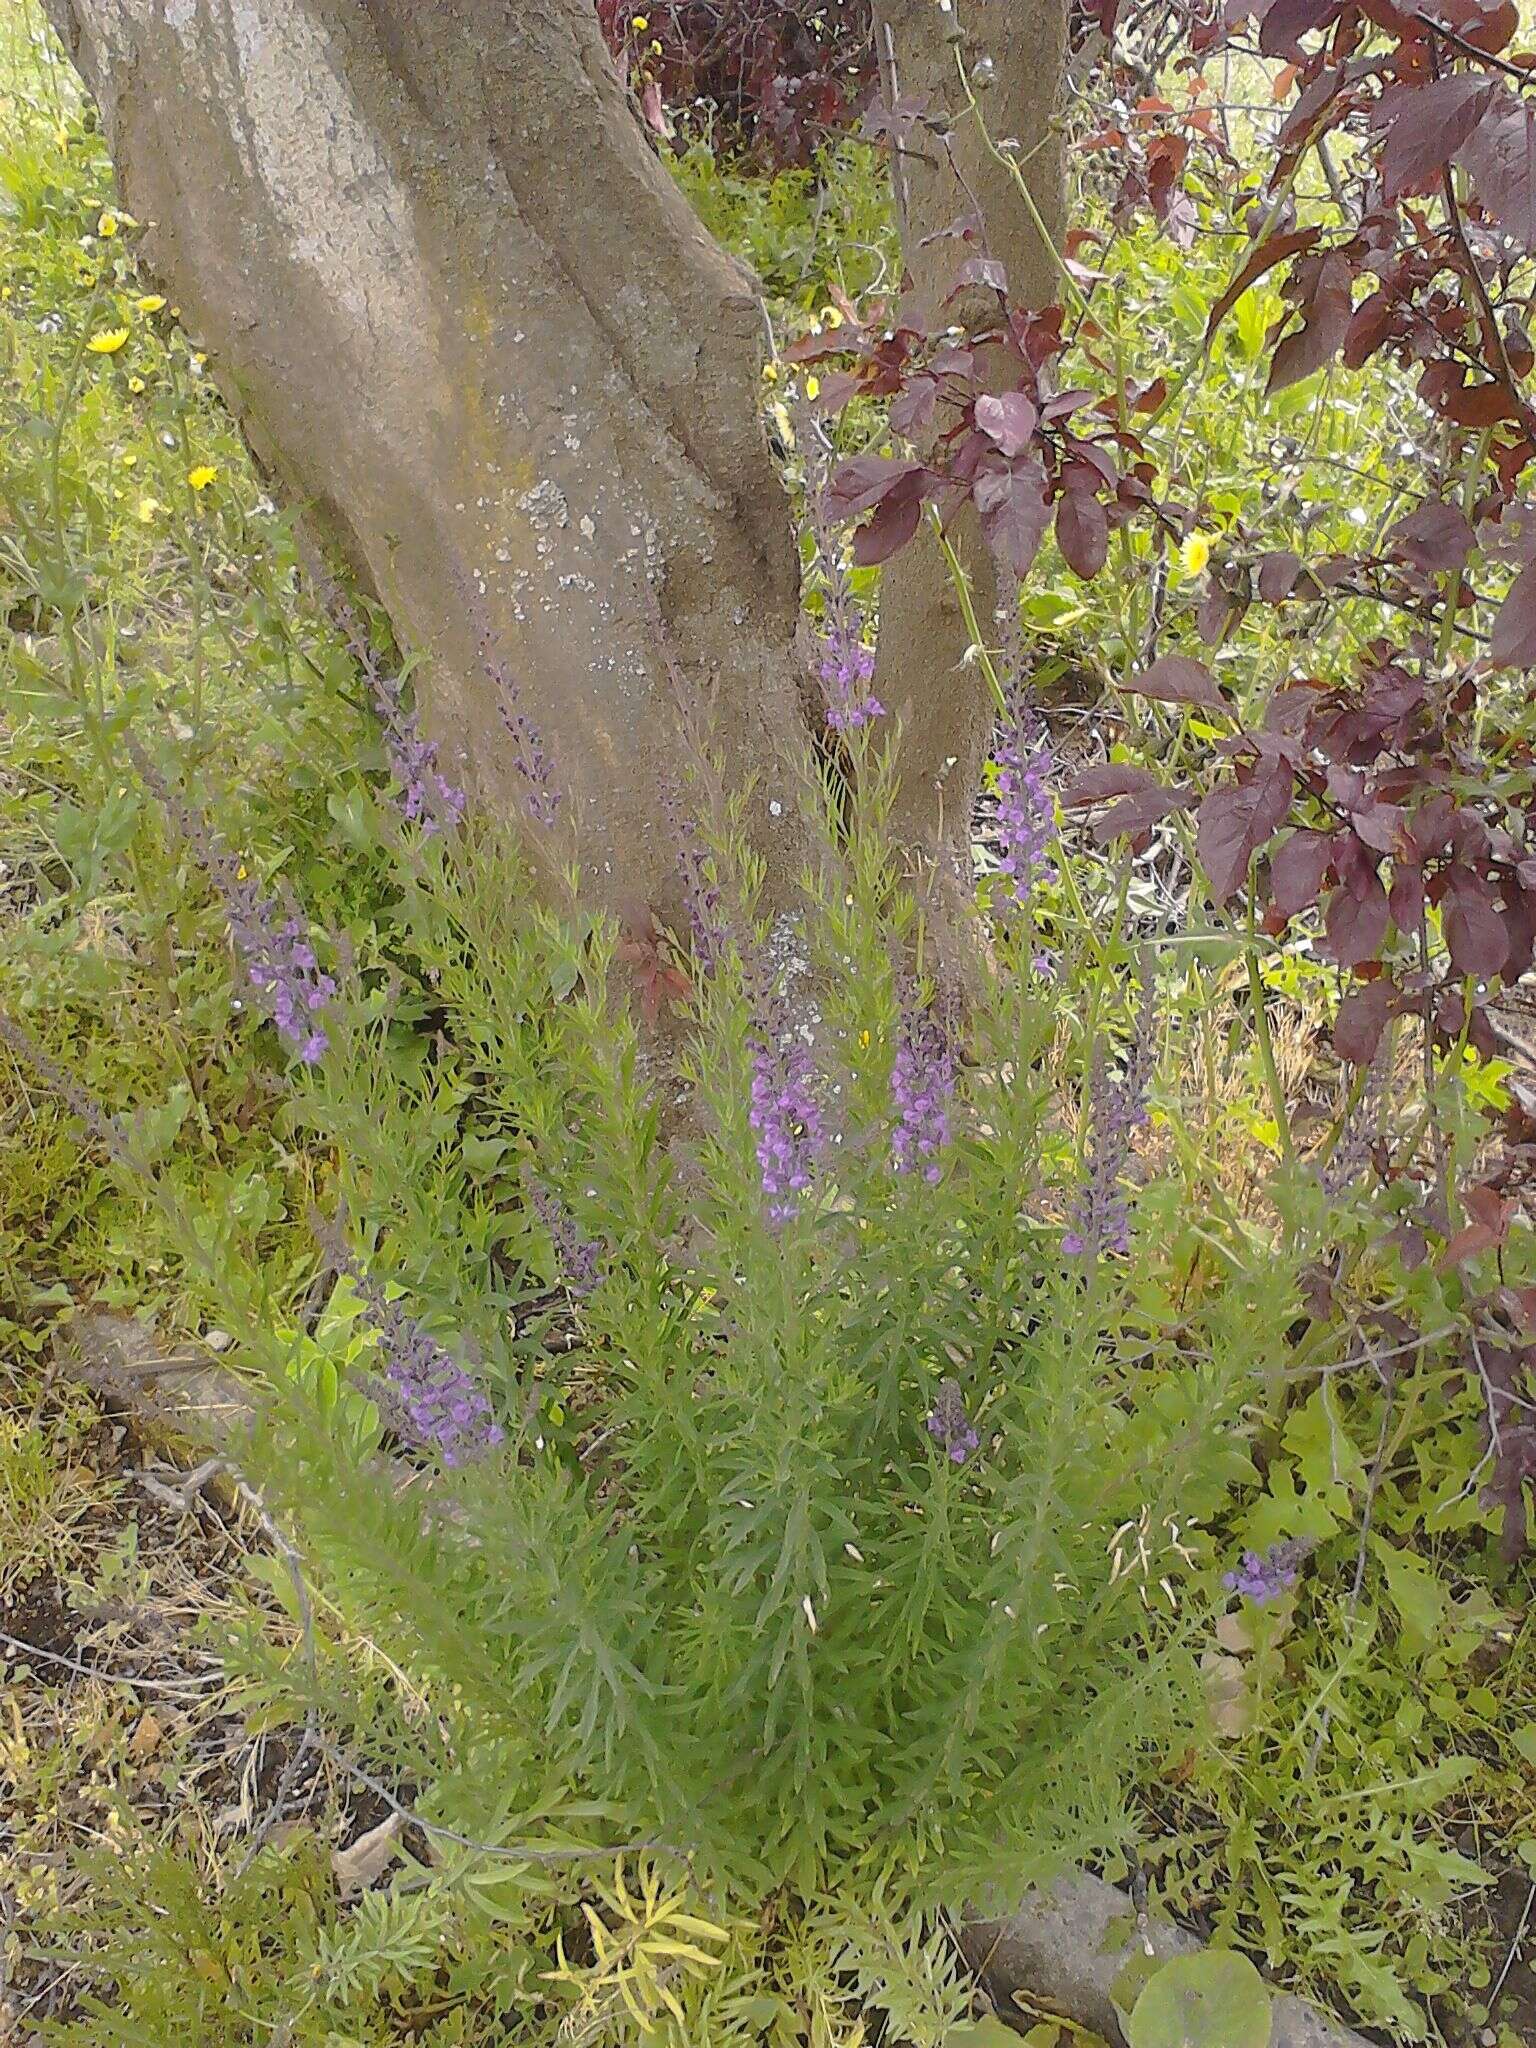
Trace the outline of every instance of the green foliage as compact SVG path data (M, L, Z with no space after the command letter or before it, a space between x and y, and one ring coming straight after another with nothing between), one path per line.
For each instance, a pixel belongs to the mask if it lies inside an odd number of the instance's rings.
M1227 1951L1211 1950L1177 1958L1159 1967L1140 1993L1127 2022L1129 2048L1268 2048L1272 2024L1271 1997L1249 1960Z

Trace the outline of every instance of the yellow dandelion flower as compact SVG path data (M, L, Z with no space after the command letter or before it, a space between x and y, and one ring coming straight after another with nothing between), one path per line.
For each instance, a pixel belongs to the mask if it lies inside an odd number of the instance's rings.
M844 324L844 316L841 310L834 305L828 305L822 312L821 321L824 326L835 329Z
M638 32L644 32L649 26L648 16L638 14L632 17L631 27Z
M138 459L137 452L131 449L122 452L120 459L123 466L128 469L136 466Z
M215 465L202 464L194 467L187 473L187 483L196 492L200 492L215 481L219 472Z
M649 47L651 55L660 56L663 54L663 47L660 41L653 39Z
M116 353L125 345L129 337L129 330L125 327L116 329L105 330L91 337L87 344L89 352L105 355Z
M805 392L808 399L813 400L819 395L820 387L819 378L813 374L808 376L805 381Z
M135 308L139 313L147 315L153 314L163 309L166 303L165 298L158 294L145 294L135 299Z
M858 1043L860 1048L865 1050L869 1049L872 1041L870 1032L867 1028L859 1032Z
M146 389L145 379L134 373L127 381L127 388L132 395L141 395Z
M762 372L763 379L770 383L778 383L780 374L778 366L775 362L769 361L764 364Z
M1180 563L1185 575L1191 577L1200 575L1207 567L1211 554L1211 539L1204 533L1196 529L1185 537L1179 548Z
M100 214L97 224L97 233L104 238L114 237L118 232L120 223L117 215L108 209Z
M137 514L140 523L151 524L163 508L160 502L152 496L147 495L139 499Z

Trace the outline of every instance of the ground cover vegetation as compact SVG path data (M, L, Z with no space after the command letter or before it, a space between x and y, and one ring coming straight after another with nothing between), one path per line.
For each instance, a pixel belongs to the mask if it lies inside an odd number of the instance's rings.
M0 2026L62 2042L987 2041L954 1921L1074 1862L1101 1870L1386 2042L1528 2040L1536 1863L1531 1176L1536 1041L1520 996L1536 930L1532 803L1528 122L1514 10L1277 7L1079 26L1072 214L1055 308L1018 309L980 231L961 222L969 331L904 309L892 149L943 153L947 136L881 88L864 9L598 7L644 123L706 226L765 280L772 331L760 400L802 517L808 645L824 730L786 765L808 848L791 918L767 909L747 787L706 737L657 794L687 925L613 920L587 901L559 753L504 677L520 803L499 816L468 800L416 714L413 653L263 484L178 308L143 269L94 114L31 3L6 12L0 109L0 579L6 674L0 793L0 1758ZM902 733L878 697L871 638L883 564L974 515L1002 565L995 616L954 572L997 715L958 948L898 831ZM192 1480L67 1367L113 1317L235 1373L250 1405L223 1469ZM955 53L985 131L986 52ZM1021 2009L1037 2048L1070 2030Z

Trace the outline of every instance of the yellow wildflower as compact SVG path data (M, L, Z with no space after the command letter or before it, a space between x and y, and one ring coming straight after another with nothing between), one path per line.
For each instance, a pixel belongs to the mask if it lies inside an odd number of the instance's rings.
M821 314L821 323L826 327L835 329L844 324L844 316L841 310L834 305L828 305Z
M105 355L115 353L123 347L129 338L129 329L125 328L105 330L91 337L86 346L90 352Z
M194 492L200 492L215 481L218 475L218 467L208 464L194 466L187 474L187 482Z
M805 379L805 394L808 399L815 400L819 394L820 388L819 378L812 373Z
M653 39L649 47L650 53L655 56L661 56L663 53L663 47L660 41Z
M648 17L642 14L633 15L631 26L636 32L644 32L649 26Z
M772 383L778 383L780 374L778 366L775 362L769 361L764 364L762 374L765 381Z
M120 458L123 467L132 468L137 464L138 458L137 452L131 449L122 452Z
M1196 529L1185 537L1179 548L1180 563L1185 576L1196 577L1205 570L1211 556L1211 542L1209 536Z
M118 216L110 210L104 210L99 216L97 224L97 233L104 238L110 238L116 235L120 225Z
M146 390L145 380L140 376L134 373L127 381L127 388L132 395L140 395Z
M137 514L139 521L146 524L151 523L163 508L158 500L151 496L146 495L139 500Z
M135 300L135 309L142 314L149 315L162 310L166 303L165 298L158 294L145 294Z

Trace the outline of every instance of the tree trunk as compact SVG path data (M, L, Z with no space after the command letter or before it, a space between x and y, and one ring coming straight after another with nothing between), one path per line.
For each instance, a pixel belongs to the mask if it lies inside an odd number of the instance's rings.
M980 289L944 310L964 249L944 232L979 207L988 254L1003 262L1014 302L1027 308L1048 305L1061 295L1055 256L1065 226L1065 172L1058 103L1066 49L1066 0L958 0L949 8L928 0L877 0L876 32L888 91L891 58L901 98L925 102L925 116L950 116L949 148L919 127L895 174L909 289L906 310L916 323L995 319L996 297ZM904 719L903 787L895 824L911 843L937 843L967 878L972 804L991 735L995 705L980 666L963 664L969 637L943 556L925 524L915 541L887 567L882 580L876 694ZM974 592L979 623L987 631L997 602L997 580L975 516L958 519L951 535ZM977 95L991 141L1012 144L1049 242L967 107L956 61L958 50L971 74L982 57L990 58L992 83Z
M760 426L761 309L755 281L707 237L633 120L586 0L49 0L55 22L101 105L126 206L145 226L145 259L174 295L259 457L334 538L422 658L418 688L444 761L478 799L510 810L524 794L493 671L502 666L553 758L594 897L625 914L642 904L676 920L676 864L661 802L679 759L677 712L658 640L658 615L675 662L713 703L714 731L740 779L752 775L756 846L782 880L800 859L783 745L804 739L810 707L797 643L798 561L786 497Z

